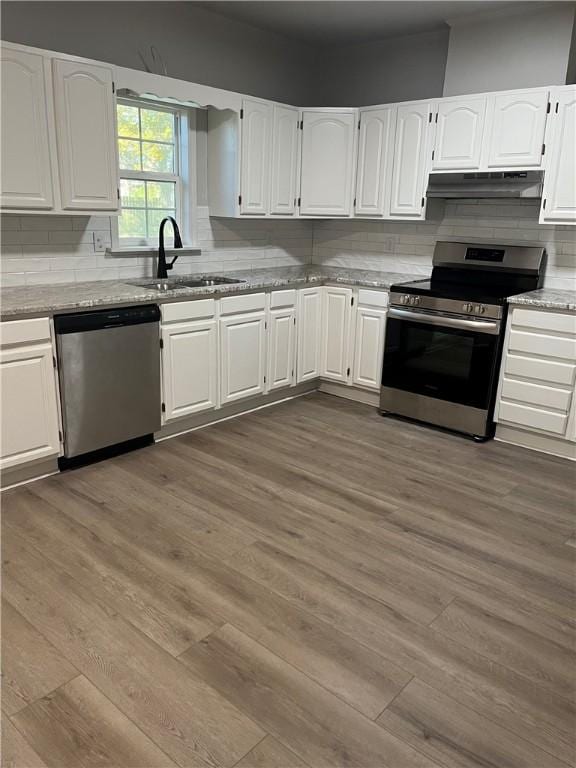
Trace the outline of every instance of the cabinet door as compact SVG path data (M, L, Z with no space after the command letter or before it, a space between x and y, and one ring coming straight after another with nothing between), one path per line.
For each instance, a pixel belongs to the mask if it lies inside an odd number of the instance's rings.
M55 108L62 205L63 209L86 210L116 210L118 206L118 166L117 159L115 102L111 69L103 66L55 59L53 65Z
M322 304L322 291L321 287L300 289L298 297L297 344L297 379L298 383L320 377L320 351Z
M397 113L390 211L391 218L423 219L425 214L425 200L424 196L428 168L427 157L431 104L418 102L411 104L405 104L398 107Z
M260 101L244 99L241 126L241 197L240 214L265 215L268 211L269 184L270 166L270 141L272 108L270 104Z
M167 421L217 407L217 328L215 320L202 320L192 322L180 323L163 327L162 332L163 346L162 363L165 412L164 419Z
M220 319L221 405L247 397L263 393L265 382L265 312L256 312L242 315L233 315Z
M295 307L283 309L270 310L270 324L268 336L268 373L267 378L268 390L273 390L294 385L295 351Z
M544 90L498 94L494 96L491 111L491 124L487 164L487 168L513 168L517 167L526 168L541 166L548 100L548 89Z
M553 99L551 115L552 128L550 142L550 154L546 165L540 221L545 222L562 222L569 223L576 222L576 87L559 90Z
M275 105L273 113L270 209L270 213L278 215L295 215L297 208L297 184L299 164L299 110L295 108Z
M352 288L328 287L323 287L322 334L321 361L321 376L336 381L345 382L349 380L350 329Z
M386 311L362 307L358 307L356 314L356 321L354 351L353 382L356 385L376 390L380 390L381 382L386 316Z
M304 215L337 217L351 215L353 199L355 156L357 125L357 114L352 112L303 111L301 194L300 213Z
M0 206L8 208L52 209L53 205L53 193L50 160L46 88L43 57L1 46L1 102L2 120L1 143L1 183Z
M387 208L392 164L393 136L395 108L387 107L376 110L368 110L360 112L360 125L355 215L377 216L383 217Z
M52 346L49 342L5 349L0 352L0 376L2 408L1 447L0 467L4 469L24 463L57 455L59 451L58 411Z
M432 166L432 170L467 169L472 170L480 168L481 151L487 100L485 96L456 99L443 99L439 104L436 115L436 138Z

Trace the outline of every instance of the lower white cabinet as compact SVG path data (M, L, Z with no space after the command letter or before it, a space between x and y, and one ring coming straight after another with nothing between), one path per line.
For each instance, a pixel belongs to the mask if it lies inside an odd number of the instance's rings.
M381 307L386 305L387 294L381 293L376 300L382 306L363 306L359 303L356 314L353 367L352 383L357 386L379 391L381 384L384 344L386 317L386 310ZM366 291L363 293L377 294L373 291Z
M223 405L248 397L264 393L266 381L265 355L266 349L266 315L264 310L242 314L221 317L219 321L220 331L220 380L221 403Z
M320 377L344 383L350 379L350 332L351 324L352 288L325 286L323 290L321 352Z
M3 470L33 461L57 456L60 449L57 391L53 349L48 318L33 319L1 323L0 380L2 407L1 445L0 468Z
M322 287L303 288L298 292L297 351L297 382L301 383L319 377L320 373L320 349L322 325Z
M292 306L283 308L271 309L269 315L267 375L267 390L271 391L285 387L292 386L295 382L296 308Z

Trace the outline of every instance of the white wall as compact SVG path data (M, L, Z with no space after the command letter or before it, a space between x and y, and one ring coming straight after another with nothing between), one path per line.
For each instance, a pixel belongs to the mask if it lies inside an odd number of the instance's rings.
M573 2L531 11L523 9L453 23L450 33L444 90L444 96L547 85L564 85L567 80L575 12Z
M548 262L544 285L551 288L576 290L576 240L573 226L538 225L539 200L461 200L446 203L444 213L438 221L414 222L393 222L326 221L317 223L314 228L314 263L335 266L385 270L417 275L429 275L431 268L434 245L437 239L463 239L474 242L503 243L540 243L547 248Z

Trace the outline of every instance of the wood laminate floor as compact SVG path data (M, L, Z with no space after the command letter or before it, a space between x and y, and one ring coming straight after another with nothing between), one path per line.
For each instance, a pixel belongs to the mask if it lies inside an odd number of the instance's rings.
M8 768L195 768L335 768L342 765L369 768L565 768L575 762L575 686L574 557L575 467L568 462L495 442L479 445L451 435L379 417L372 408L316 393L123 456L9 491L3 495L3 767Z

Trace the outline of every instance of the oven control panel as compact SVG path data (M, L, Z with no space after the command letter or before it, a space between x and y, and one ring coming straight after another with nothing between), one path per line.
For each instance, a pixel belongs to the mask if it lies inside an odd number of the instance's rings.
M421 297L416 295L410 295L406 294L400 296L400 302L402 305L415 306L419 306L421 303Z
M504 306L474 301L465 301L461 299L452 299L425 294L421 295L409 294L393 290L390 294L390 307L394 306L409 309L417 309L421 311L442 311L461 316L466 315L486 320L491 319L501 319L504 313Z

